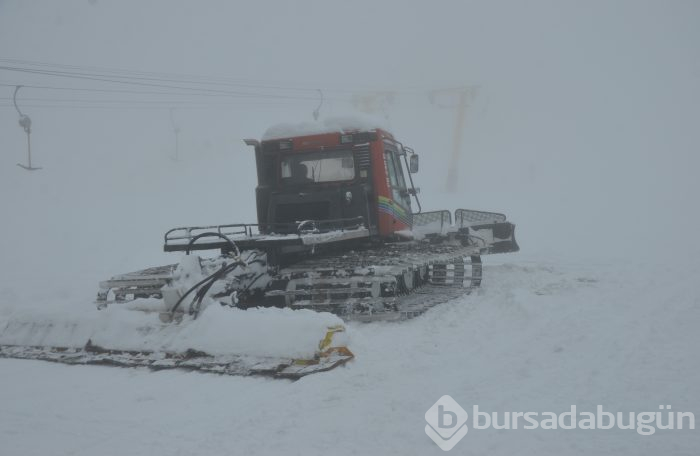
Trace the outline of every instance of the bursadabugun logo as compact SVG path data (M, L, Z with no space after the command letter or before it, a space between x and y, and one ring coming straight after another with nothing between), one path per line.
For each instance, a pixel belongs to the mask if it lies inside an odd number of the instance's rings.
M479 410L479 405L472 405L472 429L477 430L492 428L500 430L520 429L567 430L577 429L588 430L607 430L616 427L623 430L635 430L640 436L650 436L658 430L695 429L695 417L693 412L674 412L671 405L659 405L658 411L634 412L607 412L602 405L597 405L595 412L577 411L577 405L571 405L569 410L561 413L547 412L488 412ZM450 396L444 395L425 414L426 421L425 432L442 450L449 451L467 435L469 414Z

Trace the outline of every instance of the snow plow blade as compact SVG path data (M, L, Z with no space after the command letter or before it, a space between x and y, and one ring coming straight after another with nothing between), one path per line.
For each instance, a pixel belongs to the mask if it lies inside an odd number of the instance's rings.
M266 376L296 380L310 374L327 371L344 364L355 356L347 347L332 347L310 359L269 358L253 359L242 356L210 355L206 353L191 349L183 353L113 350L95 345L89 340L84 348L48 347L32 346L31 347L0 345L0 358L9 358L47 361L73 365L96 365L118 367L146 367L155 371L170 369L178 369L227 375L250 376Z
M259 355L252 346L235 347L233 343L228 344L235 353L237 347L244 354L225 354L221 348L209 349L215 345L225 346L225 336L221 338L223 326L211 325L213 319L231 320L220 316L225 315L226 309L220 309L224 313L214 312L209 324L203 325L197 320L165 325L116 325L101 318L73 322L19 318L8 320L0 334L0 358L40 360L72 365L95 365L119 367L144 367L155 371L173 369L242 376L263 376L294 380L312 374L331 370L348 362L355 356L341 340L345 329L342 325L327 326L324 333L317 330L319 325L304 322L290 314L288 309L258 309L262 311L282 311L282 318L268 329L275 335L284 324L306 331L305 341L296 336L287 338L287 345L297 339L297 347L285 349L279 344L270 345L258 339L263 348L267 345L274 356ZM93 334L81 347L72 341L85 334ZM314 327L317 339L315 347L310 350L311 336L308 331ZM206 328L220 337L208 338L198 330ZM115 334L123 335L119 342L112 343ZM111 310L118 315L123 310ZM179 348L189 346L196 348Z

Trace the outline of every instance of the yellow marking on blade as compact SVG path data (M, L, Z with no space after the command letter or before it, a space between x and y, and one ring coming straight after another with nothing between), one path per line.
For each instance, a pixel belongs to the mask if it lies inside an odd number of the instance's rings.
M344 362L350 359L354 358L354 354L345 346L332 347L334 333L345 332L345 327L342 325L335 325L337 326L328 327L325 335L319 344L319 350L313 359L294 359L292 364L299 365L312 365L319 364L322 358L328 358L334 355L339 355L345 358Z
M332 342L333 335L338 332L345 332L345 327L341 325L337 325L328 328L325 336L319 344L319 351L323 352L328 348L329 348Z

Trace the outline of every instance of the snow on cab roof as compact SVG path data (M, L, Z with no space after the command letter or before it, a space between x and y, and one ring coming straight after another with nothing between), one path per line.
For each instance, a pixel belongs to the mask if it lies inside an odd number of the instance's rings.
M353 131L371 131L379 128L387 131L386 120L371 116L364 116L354 115L343 117L333 117L315 122L305 122L293 124L289 123L278 124L271 127L263 134L262 141L326 133Z

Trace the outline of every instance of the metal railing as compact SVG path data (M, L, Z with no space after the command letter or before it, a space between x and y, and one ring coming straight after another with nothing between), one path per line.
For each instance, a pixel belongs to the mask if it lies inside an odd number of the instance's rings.
M461 209L457 209L455 212L455 224L459 229L470 225L502 222L506 222L506 216L501 213L490 212Z
M437 211L423 212L412 215L414 229L420 229L422 227L429 227L437 229L439 225L439 232L442 232L443 229L452 225L452 216L450 212L446 210L439 210Z
M323 220L308 220L283 223L269 223L265 224L251 223L230 224L186 227L179 227L168 230L163 237L166 246L174 244L186 244L196 237L204 233L212 232L233 240L251 238L257 236L278 235L300 235L308 233L321 233L331 231L343 231L362 227L365 223L364 217L360 216L354 218Z

